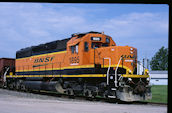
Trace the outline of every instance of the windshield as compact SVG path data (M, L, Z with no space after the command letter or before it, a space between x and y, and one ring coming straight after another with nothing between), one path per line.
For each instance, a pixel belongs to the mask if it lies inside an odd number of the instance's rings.
M91 47L92 48L94 49L102 47L108 47L110 45L108 43L104 43L92 42Z
M101 43L97 43L93 42L92 43L91 47L94 48L99 48L101 45Z

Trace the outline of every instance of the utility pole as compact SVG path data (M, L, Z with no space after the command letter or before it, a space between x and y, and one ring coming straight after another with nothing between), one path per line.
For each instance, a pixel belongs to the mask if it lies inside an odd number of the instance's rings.
M147 69L149 69L149 59L147 59Z
M145 59L143 57L143 73L142 73L144 76L144 61Z

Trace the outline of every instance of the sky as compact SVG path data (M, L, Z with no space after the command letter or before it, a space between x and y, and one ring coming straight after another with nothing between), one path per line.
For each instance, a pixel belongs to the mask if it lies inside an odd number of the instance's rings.
M92 31L103 32L108 35L112 37L115 42L118 46L131 46L137 48L138 52L138 60L141 60L143 58L147 58L151 59L159 49L163 46L167 48L168 46L169 9L169 6L164 4L84 4L76 3L78 4L54 3L2 3L1 1L0 6L0 58L2 57L15 58L16 51L22 48L28 47L52 41L71 37L71 34L75 33L79 33Z

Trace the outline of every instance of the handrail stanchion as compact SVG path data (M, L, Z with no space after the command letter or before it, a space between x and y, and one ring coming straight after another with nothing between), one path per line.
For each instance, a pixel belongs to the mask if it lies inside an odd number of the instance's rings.
M103 59L108 59L109 61L109 66L107 72L107 85L109 85L109 74L111 63L111 58L105 58Z
M2 81L6 82L6 76L9 69L9 68L8 66L4 74L4 80Z
M114 80L115 84L115 87L119 87L117 85L117 70L119 66L120 60L121 62L122 57L121 56L117 66L115 70L115 82Z

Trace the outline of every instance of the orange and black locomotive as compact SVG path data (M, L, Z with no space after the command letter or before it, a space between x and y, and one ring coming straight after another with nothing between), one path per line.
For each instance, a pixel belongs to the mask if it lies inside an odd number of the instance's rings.
M101 96L107 98L114 98L119 99L125 101L131 101L146 100L151 98L151 92L149 82L149 73L147 69L144 70L143 75L137 75L137 49L133 47L127 46L117 46L111 37L103 33L90 31L92 32L72 34L71 38L59 40L22 49L16 52L15 73L6 75L6 86L12 89L23 90L41 90L54 91L62 94L75 95L81 95L93 98L97 96Z

